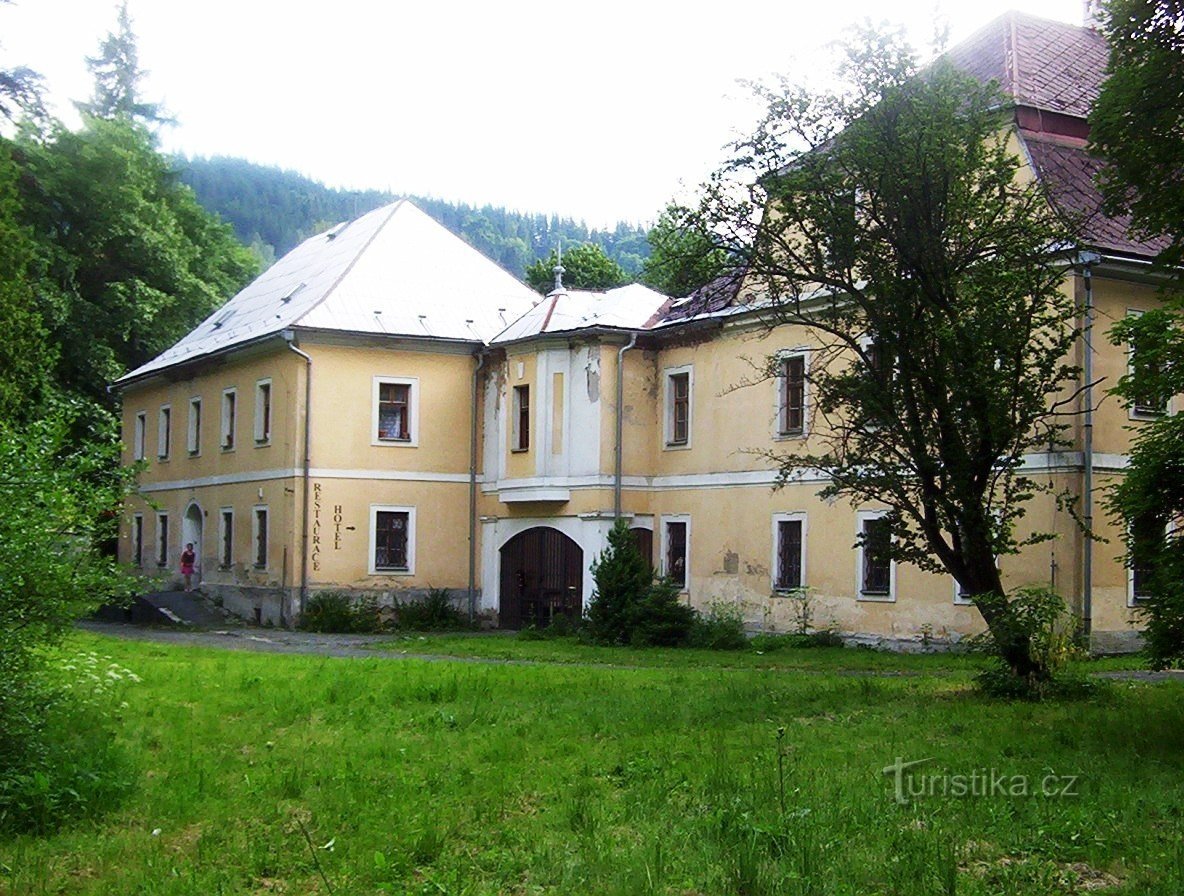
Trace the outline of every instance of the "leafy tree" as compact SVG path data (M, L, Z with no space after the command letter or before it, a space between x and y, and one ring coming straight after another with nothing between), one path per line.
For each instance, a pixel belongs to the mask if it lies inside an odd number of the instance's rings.
M677 298L688 296L720 276L728 267L727 254L697 230L681 225L678 206L671 205L664 210L647 236L651 251L642 268L641 282L666 295Z
M1025 453L1046 450L1064 430L1054 409L1063 389L1077 374L1064 360L1076 337L1074 303L1061 291L1063 248L1074 240L1037 184L1019 175L1020 160L1009 151L1007 106L1000 94L940 61L919 74L911 51L894 36L868 34L848 48L841 72L846 86L818 94L783 83L761 91L770 109L751 137L737 144L734 158L707 183L701 206L686 222L731 254L736 271L745 273L742 301L766 301L769 323L803 324L819 341L807 371L817 413L803 453L770 453L785 482L799 468L816 468L828 477L820 497L886 506L892 538L885 548L894 559L954 576L972 596L1013 674L1032 680L1048 675L1003 590L995 558L1048 535L1017 536L1014 530L1027 502L1043 485L1019 472Z
M26 66L16 66L11 68L0 68L0 116L12 121L22 113L39 119L45 115L42 99L42 83L40 75ZM8 5L12 0L0 0L0 5Z
M112 533L116 517L112 511L124 497L128 476L118 465L119 447L114 431L93 432L81 443L73 435L73 411L66 405L49 406L45 417L19 427L0 420L0 494L7 512L0 517L0 827L43 827L60 821L67 806L83 802L109 770L98 769L76 777L76 762L63 760L70 738L49 726L64 697L49 678L50 655L46 650L59 644L76 619L119 595L132 593L113 560L103 555L98 546Z
M19 168L12 157L12 145L0 140L0 330L5 336L0 342L0 421L12 421L33 416L50 389L49 371L57 360L57 347L50 341L39 299L37 283L40 276L39 250L30 228L21 223L22 211L17 185Z
M1181 294L1180 264L1184 261L1184 142L1179 138L1184 125L1184 103L1180 102L1179 84L1184 81L1184 4L1178 0L1111 0L1104 29L1111 49L1108 73L1091 116L1092 147L1107 163L1100 180L1110 213L1130 212L1135 228L1145 235L1165 235L1171 241L1158 260L1167 278L1163 308L1121 321L1109 334L1115 345L1136 345L1133 374L1122 379L1115 392L1131 404L1158 406L1184 390L1184 298ZM1184 426L1179 416L1165 416L1141 425L1132 450L1127 473L1110 495L1110 508L1124 521L1129 562L1138 569L1151 596L1142 605L1146 626L1146 646L1152 664L1159 667L1184 663L1184 543L1170 523L1184 514Z
M621 266L607 256L601 247L593 243L581 243L564 251L562 259L564 285L569 288L593 290L611 289L626 284L628 278ZM544 295L554 288L554 269L559 262L558 253L553 249L547 257L539 259L526 267L525 276L527 284Z
M87 58L87 65L94 79L94 92L90 102L76 104L80 110L92 116L106 119L125 118L149 125L168 123L170 119L163 113L159 104L143 102L140 95L140 85L146 73L139 66L137 46L125 0L119 6L115 31L109 33L100 45L99 56Z
M47 267L40 286L53 340L61 347L54 375L61 388L112 408L106 384L166 349L257 274L257 259L236 241L229 227L202 210L190 189L181 185L145 127L127 118L89 118L78 132L59 128L45 139L26 135L17 145L22 167L23 212L43 250Z
M591 565L596 587L587 611L589 634L599 643L672 646L687 643L695 618L694 610L679 601L678 588L665 579L655 580L651 568L641 553L626 521L618 518L609 534L607 548Z
M1107 162L1100 181L1111 213L1131 211L1136 227L1145 234L1171 236L1172 244L1161 260L1172 265L1184 260L1184 106L1180 96L1180 84L1184 82L1184 0L1110 0L1104 28L1111 50L1108 73L1090 117L1092 149Z

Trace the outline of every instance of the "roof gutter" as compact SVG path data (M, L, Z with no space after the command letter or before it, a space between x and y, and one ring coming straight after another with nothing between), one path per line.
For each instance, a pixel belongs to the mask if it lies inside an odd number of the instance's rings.
M308 598L309 517L311 456L311 390L313 359L295 345L295 332L286 329L282 334L288 349L304 359L306 367L304 404L303 465L303 477L301 527L301 578L298 614L304 613Z
M471 402L469 497L468 590L468 613L470 625L476 621L476 567L477 563L476 550L477 510L477 474L478 470L480 389L481 372L485 364L487 353L483 348L475 353L476 365L473 372Z
M616 398L615 443L614 498L614 523L621 518L622 510L623 444L624 386L624 375L623 362L625 353L635 347L639 333L635 331L630 334L629 341L618 350L616 373Z
M1092 576L1093 532L1093 361L1092 335L1094 316L1092 289L1092 267L1103 259L1097 252L1083 251L1078 254L1077 262L1081 267L1084 287L1082 336L1083 342L1083 401L1084 405L1083 424L1083 457L1082 492L1084 533L1082 556L1082 593L1081 616L1082 635L1088 650L1092 644Z

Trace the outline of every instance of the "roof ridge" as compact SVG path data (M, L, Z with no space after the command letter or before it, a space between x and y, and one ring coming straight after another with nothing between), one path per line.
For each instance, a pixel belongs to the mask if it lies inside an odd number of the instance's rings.
M316 302L311 305L289 324L289 327L295 325L308 316L328 299L353 269L390 221L401 205L408 201L404 197L400 199L390 205L390 210L386 217L374 230L370 236L329 287ZM348 223L352 223L358 219L351 219Z

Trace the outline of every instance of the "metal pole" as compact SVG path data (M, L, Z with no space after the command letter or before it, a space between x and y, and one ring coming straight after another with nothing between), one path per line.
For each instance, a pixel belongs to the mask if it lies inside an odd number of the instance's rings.
M618 360L616 372L616 403L615 436L614 506L614 523L622 516L622 495L623 455L622 444L623 440L624 380L623 360L626 352L635 346L637 339L637 332L631 334L629 341L618 352Z

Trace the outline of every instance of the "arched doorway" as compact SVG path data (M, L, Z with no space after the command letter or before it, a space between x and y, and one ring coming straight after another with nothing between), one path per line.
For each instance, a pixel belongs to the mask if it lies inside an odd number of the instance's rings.
M193 543L197 561L193 578L193 586L197 587L201 580L203 549L202 535L203 531L203 513L199 505L195 501L187 507L182 520L182 535L180 547L183 551L185 544Z
M577 543L556 529L540 526L522 532L508 540L500 551L499 623L502 628L518 629L533 625L540 628L548 626L556 617L563 616L575 620L582 615L583 552Z

